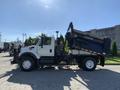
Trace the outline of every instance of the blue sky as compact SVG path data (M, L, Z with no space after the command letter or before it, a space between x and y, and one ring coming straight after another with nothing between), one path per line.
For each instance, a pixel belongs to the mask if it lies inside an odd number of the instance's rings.
M12 40L16 40L17 36L20 39L22 39L22 33L27 33L28 36L33 36L37 35L41 32L51 35L54 35L56 30L58 30L61 32L59 33L65 34L66 31L68 26L69 22L73 22L75 27L83 31L91 29L98 28L108 27L120 24L120 0L0 0L0 31L2 34L2 38L3 42L5 40L9 41Z

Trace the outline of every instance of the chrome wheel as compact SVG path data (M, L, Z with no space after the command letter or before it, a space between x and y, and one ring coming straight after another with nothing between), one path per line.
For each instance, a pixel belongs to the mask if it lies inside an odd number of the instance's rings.
M24 69L30 69L32 65L32 64L30 60L27 60L23 61L22 65Z
M93 60L87 60L85 65L87 65L85 66L89 69L92 69L93 68L95 64L94 64Z

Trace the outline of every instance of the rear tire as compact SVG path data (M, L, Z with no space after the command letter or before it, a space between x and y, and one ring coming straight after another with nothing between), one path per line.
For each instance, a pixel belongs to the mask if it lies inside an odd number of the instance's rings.
M30 71L34 69L35 69L36 65L34 59L31 57L22 57L19 63L19 65L22 71Z
M85 71L91 71L95 70L97 63L96 59L91 57L88 57L84 59L82 63L82 69Z

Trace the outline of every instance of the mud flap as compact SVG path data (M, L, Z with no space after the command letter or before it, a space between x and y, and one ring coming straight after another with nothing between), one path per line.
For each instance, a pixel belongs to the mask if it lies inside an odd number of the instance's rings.
M105 65L105 57L103 57L105 56L101 57L100 61L100 65L103 66Z

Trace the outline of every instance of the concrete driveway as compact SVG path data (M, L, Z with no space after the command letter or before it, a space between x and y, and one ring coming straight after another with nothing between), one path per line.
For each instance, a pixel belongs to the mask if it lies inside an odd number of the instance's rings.
M10 57L9 58L8 53L3 53L1 54L0 55L0 90L120 90L120 66L118 65L108 65L102 68L103 67L98 66L96 70L92 72L87 72L80 70L79 70L77 66L73 66L65 68L59 70L54 68L46 68L41 70L41 69L35 71L29 72L24 72L20 71L17 65L10 65L10 59L12 59L12 57Z

